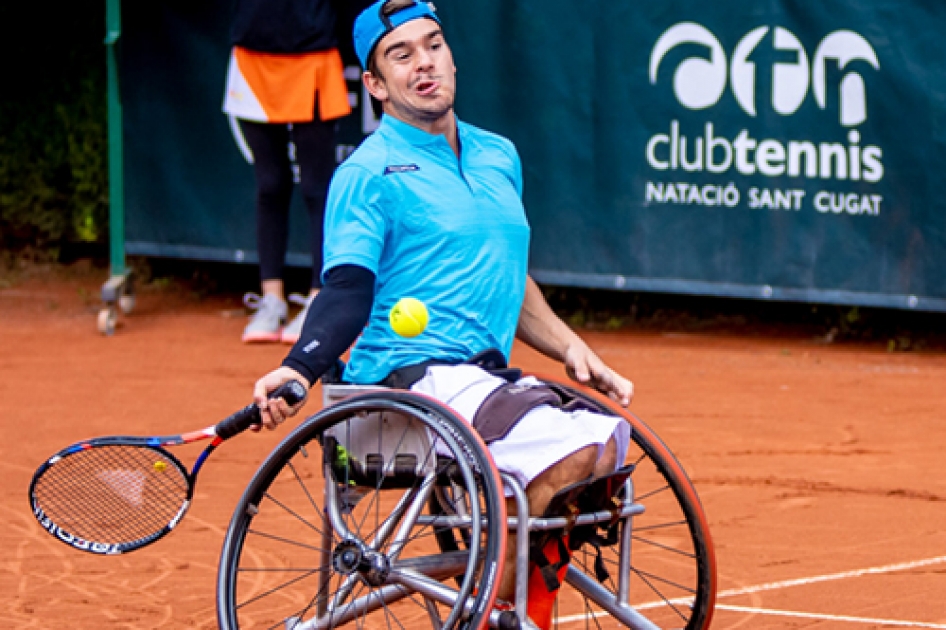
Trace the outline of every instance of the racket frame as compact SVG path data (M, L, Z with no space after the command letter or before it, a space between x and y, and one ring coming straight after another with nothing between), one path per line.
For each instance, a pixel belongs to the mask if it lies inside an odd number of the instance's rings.
M250 427L261 422L259 408L252 403L214 425L197 431L174 435L145 437L135 436L107 436L82 441L66 447L45 461L34 474L29 487L29 499L33 514L41 526L58 540L76 549L99 555L116 555L135 550L150 544L162 538L175 528L185 515L191 503L197 474L210 454L223 442L241 433ZM178 511L169 523L156 532L134 541L119 543L105 543L86 540L65 530L48 517L40 506L35 493L36 483L50 468L71 455L94 448L105 446L129 446L152 449L177 466L187 484L186 497ZM211 443L200 453L189 473L179 459L164 448L197 442L212 438ZM299 381L291 380L281 385L269 394L269 399L282 398L291 406L301 403L307 397L307 390Z
M33 515L44 529L58 540L78 550L100 555L116 555L135 550L161 539L173 530L185 515L192 501L197 474L209 455L224 440L215 433L215 427L211 426L201 430L183 434L155 437L121 436L110 436L81 441L63 449L51 457L38 468L30 483L29 494ZM121 543L107 543L90 541L66 531L47 516L39 504L35 491L38 480L53 466L72 455L95 448L109 446L126 446L151 449L176 466L187 483L187 491L181 506L169 523L156 532L137 540ZM212 442L201 452L190 472L180 460L164 447L193 443L211 438Z

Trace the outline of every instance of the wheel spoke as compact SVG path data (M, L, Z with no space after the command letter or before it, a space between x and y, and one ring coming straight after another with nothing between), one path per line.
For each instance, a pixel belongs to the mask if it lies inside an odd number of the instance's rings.
M309 491L308 487L299 474L296 467L292 461L288 462L288 467L299 486L304 493L311 507L315 510L316 514L321 515L318 505Z
M238 604L237 608L243 608L262 599L287 588L314 575L321 573L320 569L314 569L303 572L304 574L282 583L266 591Z
M637 503L644 503L648 499L654 496L672 489L669 484L650 491L645 494L634 497Z
M670 528L672 527L687 526L687 520L681 520L679 521L674 521L650 525L643 525L645 526L635 525L634 528L634 532L651 531Z
M668 607L676 613L684 622L688 621L689 617L682 613L672 601L662 594L660 590L653 585L649 578L660 579L653 576L649 576L639 571L634 570L635 572L641 579L664 603Z
M294 540L285 537L272 534L253 529L249 529L247 533L274 541L280 542L284 544L314 551L327 551L325 549Z
M318 527L287 506L282 503L271 494L268 493L264 496L281 508L287 513L313 531L320 534L324 533L324 529Z
M635 535L633 539L644 544L659 548L675 554L677 554L687 558L697 559L696 554L679 549L674 548L668 545L664 544Z

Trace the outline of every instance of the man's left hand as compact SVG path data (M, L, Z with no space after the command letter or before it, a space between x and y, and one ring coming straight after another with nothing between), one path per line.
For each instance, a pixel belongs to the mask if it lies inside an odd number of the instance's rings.
M583 343L571 343L565 352L564 363L569 377L582 384L590 386L607 395L613 400L625 407L629 405L634 393L634 386L632 382L617 373L605 364L587 345Z

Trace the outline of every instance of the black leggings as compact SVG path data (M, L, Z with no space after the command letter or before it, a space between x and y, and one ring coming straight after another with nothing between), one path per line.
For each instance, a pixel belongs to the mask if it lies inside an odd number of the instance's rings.
M289 210L293 187L293 177L288 148L289 141L294 142L296 162L300 168L301 190L310 219L312 266L312 288L320 288L323 253L323 226L327 188L335 167L335 134L336 120L322 121L317 119L307 123L293 123L291 131L287 124L271 124L239 120L241 130L254 156L254 168L257 184L257 243L259 255L261 281L281 279L288 245Z

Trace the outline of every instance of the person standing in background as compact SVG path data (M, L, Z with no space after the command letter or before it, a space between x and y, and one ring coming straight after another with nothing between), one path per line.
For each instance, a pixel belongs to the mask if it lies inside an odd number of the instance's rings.
M297 342L311 300L320 291L323 248L323 222L326 193L335 165L336 120L351 113L336 32L336 12L331 0L236 0L231 30L231 52L223 111L236 118L253 156L257 191L257 237L262 295L248 293L243 300L254 312L242 335L243 342ZM312 279L309 296L294 295L289 298L304 308L287 326L288 308L282 275L288 246L289 210L294 182L299 181L311 224ZM293 160L298 166L298 180L293 173Z

